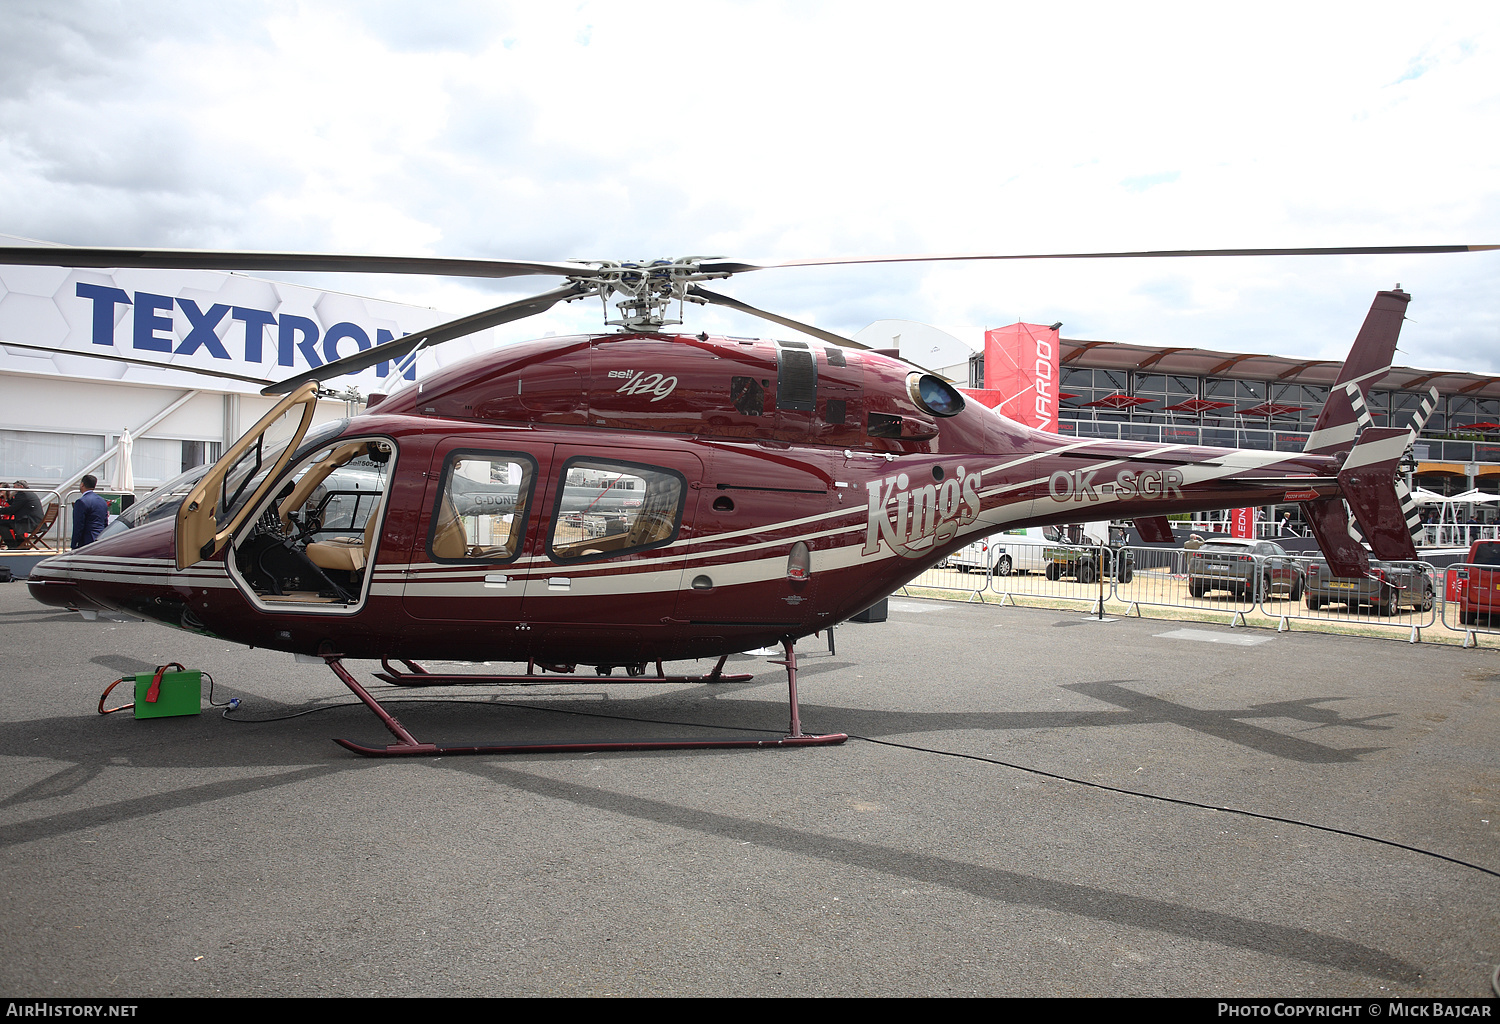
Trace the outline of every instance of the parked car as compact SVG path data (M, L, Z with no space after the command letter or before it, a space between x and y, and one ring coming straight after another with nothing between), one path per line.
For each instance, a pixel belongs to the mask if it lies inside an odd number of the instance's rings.
M1370 562L1371 577L1360 579L1334 577L1325 560L1318 559L1308 564L1305 573L1306 606L1314 611L1328 603L1345 603L1351 612L1365 606L1386 615L1396 615L1404 605L1420 611L1431 611L1436 599L1436 588L1434 580L1426 567L1411 563Z
M1044 572L1051 563L1047 555L1048 546L1065 540L1065 532L1060 526L1015 529L992 535L965 546L949 558L949 564L963 572L992 570L994 575L1005 576L1013 573Z
M1481 540L1472 542L1466 562L1473 567L1453 570L1458 574L1457 583L1462 602L1462 621L1466 624L1476 623L1482 615L1491 625L1500 613L1500 540Z
M1303 591L1303 574L1279 543L1236 538L1211 538L1187 553L1188 591L1193 598L1202 598L1210 591L1225 590L1239 598L1254 597L1259 593L1270 596L1283 591L1293 601L1300 599ZM1257 591L1258 580L1262 588Z

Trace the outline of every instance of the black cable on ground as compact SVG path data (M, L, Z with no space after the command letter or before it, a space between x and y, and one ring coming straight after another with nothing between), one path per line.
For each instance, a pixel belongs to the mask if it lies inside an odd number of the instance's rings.
M1364 840L1431 857L1470 868L1500 879L1500 872L1463 860L1413 846L1352 831L1285 817L1138 791L1070 777L981 755L961 753L852 735L851 739L858 739L874 744L988 763L1061 781L1124 795L1288 824Z

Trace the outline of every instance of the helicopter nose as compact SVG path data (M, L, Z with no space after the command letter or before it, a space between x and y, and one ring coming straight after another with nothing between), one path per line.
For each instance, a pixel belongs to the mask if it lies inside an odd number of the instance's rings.
M58 560L49 558L31 569L27 582L30 595L40 603L51 606L70 609L87 608L95 609L101 606L87 596L77 580L60 575L54 566L49 568L49 564Z
M83 548L67 551L41 561L31 569L27 580L29 592L34 599L45 605L89 612L114 608L104 592L110 588L108 580L119 575L121 564L119 559L127 553L120 550L122 537L101 539Z

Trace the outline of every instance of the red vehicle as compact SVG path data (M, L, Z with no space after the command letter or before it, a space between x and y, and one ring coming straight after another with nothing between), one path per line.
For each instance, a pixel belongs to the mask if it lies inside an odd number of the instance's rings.
M1461 592L1463 624L1476 624L1482 616L1486 624L1494 624L1495 616L1500 615L1500 540L1481 540L1472 543L1467 558L1468 567L1451 570L1457 574L1457 589Z
M702 289L697 282L759 268L691 259L634 265L37 248L0 249L0 261L66 265L564 275L570 284L340 359L265 389L288 397L209 469L188 474L137 504L98 542L40 563L30 574L30 592L51 606L117 610L253 646L320 656L398 740L383 749L340 739L348 749L375 756L527 750L790 745L842 742L844 734L802 735L797 710L795 642L860 612L972 541L1001 528L1132 517L1169 537L1168 513L1300 501L1327 554L1349 575L1363 571L1366 556L1348 535L1347 500L1379 553L1413 558L1393 483L1407 431L1368 427L1361 436L1351 398L1388 370L1409 295L1379 292L1304 454L1064 437L1027 428L965 398L941 377L843 338ZM784 739L533 746L440 747L414 739L344 668L344 658L382 660L385 680L402 685L558 683L581 665L661 682L719 680L727 654L776 643L785 649L792 720ZM585 295L622 294L622 333L545 339L504 347L446 367L368 406L363 414L310 430L318 380L326 380ZM813 335L820 344L663 333L667 303L681 300L722 303ZM429 674L419 659L527 662L527 673L499 676ZM718 657L709 676L666 676L663 660ZM373 481L331 513L330 494L355 470Z

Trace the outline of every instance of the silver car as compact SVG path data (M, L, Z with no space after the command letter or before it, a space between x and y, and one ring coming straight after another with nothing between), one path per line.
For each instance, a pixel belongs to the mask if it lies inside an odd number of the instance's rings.
M1193 598L1203 598L1209 591L1226 590L1238 598L1254 598L1262 594L1268 597L1283 591L1293 601L1300 599L1303 592L1303 575L1280 545L1269 541L1234 538L1211 538L1187 554L1188 591Z

